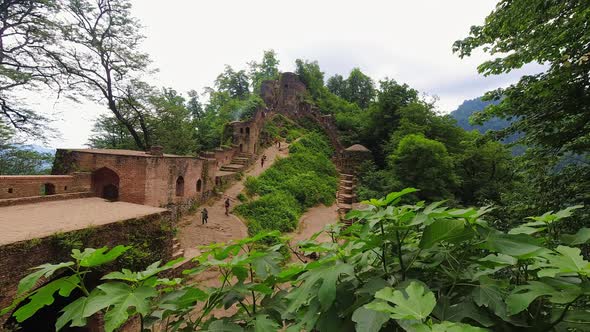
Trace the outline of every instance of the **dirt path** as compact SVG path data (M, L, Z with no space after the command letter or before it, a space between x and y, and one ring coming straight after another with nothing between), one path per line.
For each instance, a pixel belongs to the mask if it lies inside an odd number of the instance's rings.
M324 205L313 207L303 214L299 221L299 226L296 232L291 234L293 244L303 240L308 239L314 234L322 230L326 225L336 223L338 220L337 204L335 203L330 206L324 206ZM316 239L319 242L326 242L331 241L330 235L323 233Z
M266 149L262 155L266 155L267 159L263 169L260 165L260 156L249 169L245 173L245 177L232 185L224 191L222 198L212 201L206 206L208 211L209 216L208 223L204 225L201 224L201 208L195 214L186 216L181 221L178 236L181 246L185 251L185 257L191 257L199 254L198 246L207 245L216 242L227 242L234 239L239 239L248 236L246 225L236 216L231 213L226 217L224 204L225 198L229 197L232 203L232 208L240 202L235 198L244 188L244 182L247 176L258 176L266 169L270 167L278 156L285 157L288 153L288 144L282 144L280 150L274 145Z

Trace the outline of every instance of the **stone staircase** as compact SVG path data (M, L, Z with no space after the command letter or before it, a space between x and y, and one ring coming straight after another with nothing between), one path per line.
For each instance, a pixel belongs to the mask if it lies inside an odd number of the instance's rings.
M349 227L352 223L352 220L345 220L344 216L351 210L353 209L353 204L357 202L357 197L354 191L356 187L356 180L354 175L348 174L340 174L340 184L337 196L338 212L341 217L342 222Z
M173 240L172 250L173 254L172 255L171 260L175 260L179 258L184 257L184 250L181 246L179 241L178 238L174 237Z
M239 153L238 155L234 156L230 163L226 165L223 165L220 169L221 171L232 172L239 172L245 169L245 168L252 159L253 155L248 153Z

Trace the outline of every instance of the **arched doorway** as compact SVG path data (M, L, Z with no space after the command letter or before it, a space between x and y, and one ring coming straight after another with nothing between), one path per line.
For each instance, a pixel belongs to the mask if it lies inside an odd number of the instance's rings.
M179 176L176 181L176 196L184 196L184 180L182 176Z
M239 147L240 152L243 152L243 144L240 144Z
M198 179L196 185L196 190L197 192L201 192L202 188L202 180L200 179Z
M92 188L96 195L99 197L113 201L117 201L119 198L119 182L120 182L118 174L109 168L103 167L93 172L92 177Z
M246 135L249 136L250 134L250 128L248 127L246 127Z
M56 193L55 186L54 184L50 183L46 183L42 185L40 191L41 191L41 195L53 195Z

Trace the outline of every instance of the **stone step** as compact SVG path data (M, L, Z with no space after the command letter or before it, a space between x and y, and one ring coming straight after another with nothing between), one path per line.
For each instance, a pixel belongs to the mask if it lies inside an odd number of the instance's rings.
M176 259L184 257L184 249L181 249L177 250L177 251L173 253L171 258L172 260L176 260Z
M340 179L345 180L353 181L354 179L354 175L348 174L340 174Z
M341 180L340 182L341 186L352 186L354 185L354 181L348 180Z
M246 165L249 161L249 159L245 158L234 158L233 160L232 158L231 164L233 164Z
M232 164L225 165L220 168L221 171L237 172L241 171L244 167L244 165L236 164Z
M351 194L353 193L354 187L345 187L341 186L339 189L339 192L345 194Z

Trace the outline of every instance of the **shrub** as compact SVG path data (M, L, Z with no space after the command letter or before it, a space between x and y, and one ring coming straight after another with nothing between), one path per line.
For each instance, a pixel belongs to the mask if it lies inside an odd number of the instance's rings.
M294 129L292 129L287 132L286 139L287 142L290 143L294 141L302 136L302 132L300 130Z
M285 192L277 192L270 195L263 195L260 199L244 204L238 206L234 211L246 219L248 223L249 233L253 235L265 230L278 230L282 232L291 232L296 228L299 217L302 212L301 207L299 203L292 194Z
M311 133L304 136L297 142L291 145L290 156L278 160L257 178L248 177L245 182L247 196L261 195L261 199L243 205L235 210L247 220L250 234L255 234L261 230L269 230L292 231L295 227L301 213L306 209L319 204L331 205L335 199L335 194L338 185L337 170L328 157L331 152L325 137L317 133Z
M311 132L300 139L289 147L289 153L294 154L305 152L313 154L320 154L329 157L333 154L333 149L329 144L325 136L317 132Z

